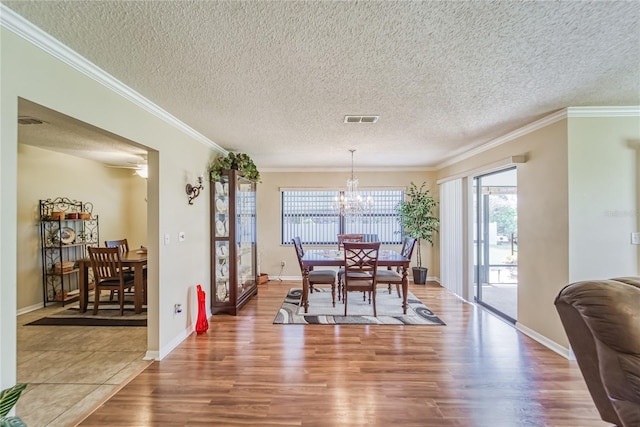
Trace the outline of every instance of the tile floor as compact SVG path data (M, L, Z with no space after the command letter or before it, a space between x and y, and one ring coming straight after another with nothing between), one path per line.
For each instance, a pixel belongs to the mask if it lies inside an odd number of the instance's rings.
M64 308L57 306L51 306L18 316L17 321L17 382L29 384L18 401L15 412L29 427L65 427L74 426L105 400L152 362L142 360L146 351L146 327L35 326L23 326L27 323Z

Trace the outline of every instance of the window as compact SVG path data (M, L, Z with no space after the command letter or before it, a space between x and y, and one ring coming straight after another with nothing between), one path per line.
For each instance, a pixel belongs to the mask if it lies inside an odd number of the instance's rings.
M337 245L337 235L346 233L371 234L376 235L381 242L387 244L401 244L403 236L397 217L396 208L399 202L404 199L404 190L372 190L359 192L365 200L369 197L373 200L373 206L365 215L354 217L341 215L336 207L336 201L341 196L341 191L335 190L282 190L281 195L281 244L290 244L293 237L299 236L303 244L312 245Z

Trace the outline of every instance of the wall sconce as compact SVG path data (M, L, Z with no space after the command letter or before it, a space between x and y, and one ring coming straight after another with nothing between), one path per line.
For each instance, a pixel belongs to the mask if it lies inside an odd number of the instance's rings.
M203 175L199 176L197 181L197 185L193 185L189 184L186 185L186 192L189 197L188 198L188 202L191 206L193 203L193 199L194 199L199 196L200 192L200 191L204 189L203 182Z

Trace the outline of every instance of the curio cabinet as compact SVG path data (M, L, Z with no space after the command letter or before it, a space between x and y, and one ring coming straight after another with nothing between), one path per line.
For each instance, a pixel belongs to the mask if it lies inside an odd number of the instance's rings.
M211 257L212 269L211 278L211 308L213 314L226 313L235 315L242 306L253 296L257 294L256 210L256 182L246 179L238 170L224 170L219 179L211 183Z

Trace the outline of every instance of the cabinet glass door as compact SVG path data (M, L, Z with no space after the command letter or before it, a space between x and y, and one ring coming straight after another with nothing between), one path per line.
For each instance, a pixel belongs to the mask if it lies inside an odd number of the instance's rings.
M256 243L256 198L255 183L239 176L236 182L236 206L235 210L236 214L236 239L237 268L236 272L237 276L237 293L239 297L243 293L253 289L256 285L255 247Z
M215 279L215 291L213 297L215 303L225 303L229 301L230 297L229 287L230 267L229 256L230 258L229 235L230 230L229 217L229 184L227 176L222 176L219 180L214 183L214 199L213 206L214 224L213 222L215 241L214 247L215 253L215 268L213 272Z

